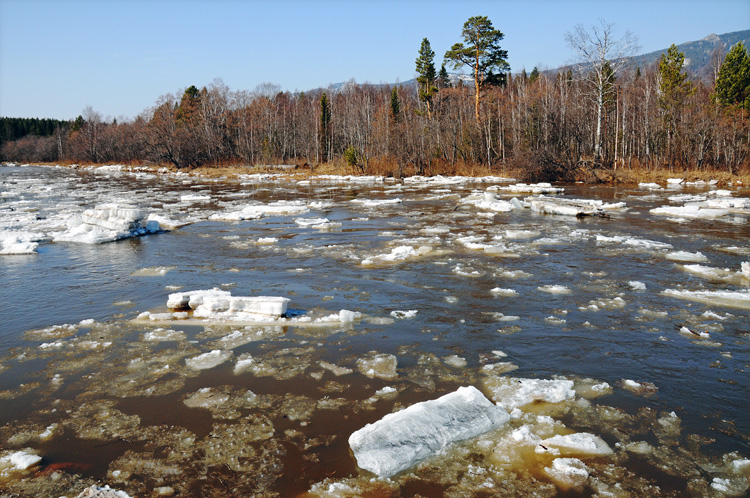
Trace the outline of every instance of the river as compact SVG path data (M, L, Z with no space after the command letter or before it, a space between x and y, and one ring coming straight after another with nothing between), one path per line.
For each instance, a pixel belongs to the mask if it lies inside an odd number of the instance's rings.
M72 496L97 481L137 496L253 496L499 496L622 496L745 495L750 474L750 375L750 267L741 267L750 257L750 187L700 184L624 186L557 185L562 193L532 194L501 178L294 178L281 175L248 175L232 181L111 168L83 169L0 165L0 231L37 244L33 253L0 256L0 455L23 450L42 459L30 468L0 470L0 488L31 496ZM492 397L493 386L502 378L573 380L575 395L560 402L536 402L516 411L509 426L456 445L387 481L358 468L346 438L353 432L395 410L472 385ZM169 294L215 288L240 296L282 296L290 299L285 320L260 324L163 320ZM64 241L78 215L103 204L136 206L171 229L99 245ZM535 455L534 445L552 434L595 433L613 449L611 456L571 455L585 463L585 479L569 482L552 474L550 461ZM561 216L528 208L541 194L550 199L587 199L604 208L593 216ZM215 351L221 361L210 368L191 368L190 359ZM519 432L524 427L532 443L515 447ZM354 320L330 318L343 310L359 313ZM396 365L378 370L377 359ZM702 206L702 214L680 208Z

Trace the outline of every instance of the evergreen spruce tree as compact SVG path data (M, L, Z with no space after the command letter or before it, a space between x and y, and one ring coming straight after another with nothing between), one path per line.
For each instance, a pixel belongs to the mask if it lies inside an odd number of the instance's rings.
M329 101L326 93L323 93L320 100L320 118L319 141L321 153L321 162L324 162L328 160L329 149L330 145L330 136L331 110Z
M529 83L533 84L533 83L539 79L540 74L537 67L535 66L529 76Z
M419 99L424 102L427 108L428 117L431 117L432 107L432 100L434 93L439 90L435 86L436 72L434 62L434 52L431 48L429 40L424 38L421 44L418 57L416 60L416 70L419 75L417 79L419 86Z
M488 17L484 16L475 16L468 19L462 30L463 43L456 43L445 53L445 60L451 62L456 69L465 65L471 68L474 74L475 98L475 116L478 124L480 119L479 112L480 92L484 85L498 83L505 79L500 76L511 69L507 61L508 53L500 47L499 42L505 37L502 32L494 28ZM498 70L499 74L493 74L493 70ZM493 77L488 79L488 75Z
M743 43L739 42L733 46L727 54L719 70L718 77L716 82L714 99L724 106L735 105L750 110L750 57Z
M445 67L445 63L443 63L439 72L437 82L439 88L450 88L451 86L449 76Z
M393 121L396 123L400 122L401 118L400 102L398 94L398 86L393 86L391 94L391 113Z
M688 98L693 92L692 84L683 70L684 60L684 54L677 49L676 45L672 44L666 53L661 56L658 65L659 78L658 99L658 104L662 112L663 123L667 133L667 155L671 166L673 162L673 145L681 116L682 110Z

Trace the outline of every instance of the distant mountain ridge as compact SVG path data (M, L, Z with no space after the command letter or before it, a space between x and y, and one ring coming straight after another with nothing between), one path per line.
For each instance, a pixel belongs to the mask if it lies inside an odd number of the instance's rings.
M696 77L708 83L713 83L714 73L711 62L711 56L717 47L722 50L721 61L732 46L739 42L743 42L746 48L750 50L750 30L745 30L719 35L711 34L700 40L687 42L677 45L678 50L685 55L685 68L692 77ZM631 58L634 65L645 68L658 61L662 54L666 53L668 47L664 49L637 56Z
M713 83L714 71L710 58L717 47L721 50L721 61L732 46L739 42L743 42L746 48L750 51L750 29L718 35L712 33L700 40L687 42L677 45L678 50L685 55L685 67L691 78L697 78L707 83ZM631 57L631 67L639 67L643 70L658 61L662 54L667 53L668 47L663 49ZM355 84L353 79L346 82L331 84L322 89L335 93L347 91ZM466 85L473 85L473 79L471 75L450 73L449 78L454 86L460 79ZM373 84L373 86L391 86L398 84L407 87L416 85L416 78L397 83L385 83ZM570 66L562 66L556 69L549 69L544 72L553 74Z

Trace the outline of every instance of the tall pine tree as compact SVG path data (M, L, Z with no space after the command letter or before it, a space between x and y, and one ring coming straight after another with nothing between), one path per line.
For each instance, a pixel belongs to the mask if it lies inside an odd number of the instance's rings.
M750 110L750 56L741 41L733 46L727 54L719 70L715 88L715 99L721 104L725 106L735 105Z
M421 44L418 57L416 60L416 70L418 74L417 81L419 85L419 99L426 104L428 116L431 118L432 108L432 100L434 93L438 90L435 85L436 75L436 71L434 63L434 52L431 48L429 40L424 38Z
M475 16L468 19L462 30L463 43L456 43L445 54L445 60L452 63L455 69L465 65L471 68L474 74L475 96L475 116L478 124L480 119L479 110L480 92L484 85L502 82L504 73L511 69L507 62L508 52L499 46L504 37L502 32L494 28L488 17L484 16ZM500 74L494 74L493 70L497 70Z
M323 93L320 100L320 117L319 140L321 155L321 162L327 162L330 148L331 126L331 107L326 93Z
M663 122L667 133L667 154L670 166L673 162L673 154L675 137L682 114L682 110L693 90L692 84L683 70L684 62L684 54L678 50L677 46L672 44L665 54L662 54L658 64L659 84L658 103L662 113Z

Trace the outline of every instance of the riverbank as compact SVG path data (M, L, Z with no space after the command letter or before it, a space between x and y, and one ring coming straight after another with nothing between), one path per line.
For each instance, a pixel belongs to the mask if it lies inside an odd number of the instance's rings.
M128 171L144 171L154 173L180 173L202 178L222 178L233 179L244 175L261 173L272 174L284 174L297 178L307 178L322 175L361 176L393 176L375 171L363 173L358 168L337 163L328 163L312 168L308 165L287 164L283 165L251 166L234 165L218 166L208 166L186 169L178 169L171 165L137 164L127 164L117 165ZM599 170L597 175L590 175L590 180L580 183L627 186L642 183L668 184L668 180L680 179L684 182L712 182L718 186L736 186L741 185L750 186L750 172L730 173L726 171L698 170L630 168L622 168L615 170ZM489 168L485 166L468 166L459 169L446 176L456 176L477 177L496 176L521 180L533 183L542 180L526 179L527 172L520 168ZM97 168L111 165L71 163L30 163L39 166L59 166L75 168ZM436 174L423 176L439 176Z

